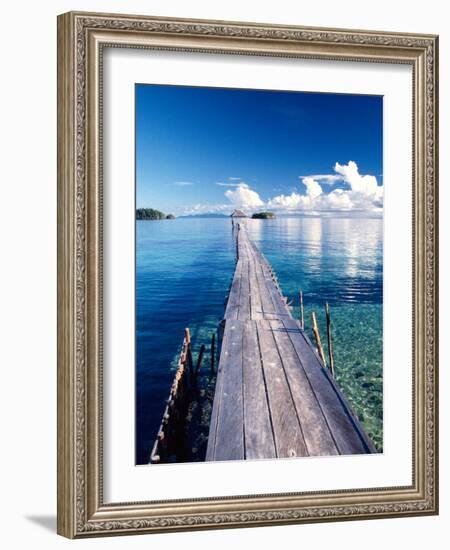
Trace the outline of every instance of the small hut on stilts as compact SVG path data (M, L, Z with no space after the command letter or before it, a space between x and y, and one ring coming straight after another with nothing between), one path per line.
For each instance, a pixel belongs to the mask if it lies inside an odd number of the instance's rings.
M244 220L242 219L248 218L247 214L241 210L237 209L235 209L230 216L232 221L232 227L234 228L236 218L239 221Z

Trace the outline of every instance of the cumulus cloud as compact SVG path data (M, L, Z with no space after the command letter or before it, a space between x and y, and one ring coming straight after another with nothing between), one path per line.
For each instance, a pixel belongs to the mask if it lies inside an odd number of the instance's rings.
M303 176L299 176L302 180L307 177L311 178L324 184L329 184L331 185L339 181L342 181L343 177L339 174L315 174L317 175Z
M239 183L218 182L216 182L216 185L224 187L241 187L239 186L245 187L249 187L245 184Z
M360 175L357 164L353 161L349 161L348 165L341 165L336 162L334 169L337 173L342 175L344 181L350 185L352 191L360 192L366 195L372 195L377 193L378 184L375 176L371 175Z
M310 204L310 197L293 192L292 191L291 195L286 195L282 194L277 196L273 198L268 201L268 207L276 209L299 210L307 209Z
M236 182L230 181L238 178L228 178L228 182L216 182L216 185L227 188L223 195L229 200L228 204L197 204L183 209L183 214L218 213L228 214L235 208L240 208L250 212L265 208L281 212L299 212L312 214L343 213L361 213L361 215L380 215L383 207L383 186L378 184L376 176L360 174L357 164L353 161L349 161L347 165L336 163L334 167L334 174L327 174L307 176L301 176L300 179L305 187L304 192L294 191L288 195L280 194L273 197L264 202L258 193L243 181ZM340 187L329 192L328 185L341 182Z
M306 187L306 193L308 197L312 200L316 199L318 197L322 194L322 189L319 183L312 178L310 177L306 177L302 180Z
M294 192L289 195L279 195L269 200L266 206L276 209L296 210L316 212L333 211L356 211L377 213L381 212L383 204L383 187L378 185L376 177L372 175L361 175L355 162L351 161L346 165L336 164L334 168L336 175L306 176L301 178L303 183L306 187L306 195ZM349 188L341 189L335 189L328 193L324 193L321 185L318 180L323 180L323 183L333 183L340 180Z
M225 192L225 196L230 202L233 206L243 208L255 208L260 207L264 205L264 203L257 192L252 190L246 183L242 183L237 185L234 189L229 189Z

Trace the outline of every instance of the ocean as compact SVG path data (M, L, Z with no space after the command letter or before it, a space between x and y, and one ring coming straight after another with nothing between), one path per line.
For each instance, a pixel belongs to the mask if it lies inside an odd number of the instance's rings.
M275 220L246 220L248 232L275 270L283 293L293 305L293 316L299 318L299 290L302 289L305 313L305 327L314 342L311 330L311 312L315 310L326 354L325 302L330 303L336 379L378 450L383 449L383 219L330 217L281 217ZM230 218L179 218L175 220L136 221L136 464L146 464L159 426L174 374L185 327L190 327L195 354L202 344L209 345L211 337L224 313L225 298L233 276L235 261L235 245L232 238ZM194 459L201 460L208 429L208 408L201 414L201 425L192 443ZM206 392L212 394L214 381L205 370L202 383Z

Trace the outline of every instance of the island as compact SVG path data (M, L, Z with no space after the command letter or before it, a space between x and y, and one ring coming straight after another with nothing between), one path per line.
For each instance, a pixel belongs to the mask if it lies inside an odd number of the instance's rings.
M214 213L206 212L208 213L196 214L191 214L179 216L180 218L185 219L209 219L224 218L228 218L228 215L223 214L219 213Z
M171 214L166 215L166 214L158 210L151 208L141 208L136 210L136 219L139 220L171 220L175 219L175 215Z
M263 211L265 212L261 212L255 213L252 215L252 219L275 219L275 213L273 212Z

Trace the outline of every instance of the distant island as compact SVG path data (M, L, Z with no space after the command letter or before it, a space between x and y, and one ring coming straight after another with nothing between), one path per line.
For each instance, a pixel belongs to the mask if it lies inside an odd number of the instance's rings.
M252 219L274 219L276 218L275 213L266 211L262 212L255 213L252 215Z
M179 217L184 219L189 218L204 218L208 219L223 218L228 218L229 216L224 214L216 213L205 213L203 214L196 214L180 216Z
M171 214L166 215L166 214L158 210L150 208L141 208L136 210L136 219L139 220L171 220L175 219L175 216Z

